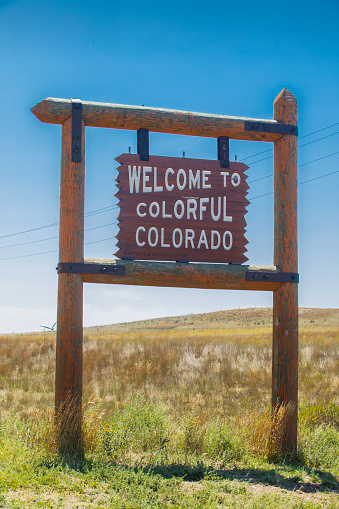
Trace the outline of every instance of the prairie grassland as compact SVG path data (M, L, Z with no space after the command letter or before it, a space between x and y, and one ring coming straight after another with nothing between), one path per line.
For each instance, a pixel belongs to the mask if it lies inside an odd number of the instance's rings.
M300 310L299 415L299 448L297 460L291 463L281 456L279 447L289 409L284 408L272 416L270 412L272 318L270 309L250 309L160 319L87 329L84 338L84 441L87 460L62 462L57 455L52 411L54 393L55 333L0 336L0 507L17 508L49 507L186 508L300 508L339 508L339 310Z
M238 323L233 321L237 312L224 312L139 322L134 324L86 329L84 339L84 402L96 397L107 417L125 406L136 391L142 391L150 401L162 401L175 415L182 416L191 412L204 422L212 417L232 416L249 409L258 410L266 408L270 404L271 384L271 340L272 336L270 310L242 310L237 317ZM3 410L15 409L22 414L41 408L47 409L53 406L55 354L55 333L0 336L0 401ZM299 379L299 401L301 406L339 404L339 312L335 310L317 310L321 318L315 319L315 309L311 319L305 317L300 329Z

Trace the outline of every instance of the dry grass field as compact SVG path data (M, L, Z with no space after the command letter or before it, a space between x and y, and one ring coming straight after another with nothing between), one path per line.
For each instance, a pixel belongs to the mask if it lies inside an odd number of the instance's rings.
M339 507L339 309L300 309L299 416L299 453L295 464L286 463L286 459L272 456L272 426L270 418L272 310L254 308L166 318L86 329L84 336L84 376L85 442L90 480L81 480L90 499L71 491L66 497L59 476L71 476L74 483L79 483L79 468L56 475L56 470L62 468L55 451L52 414L54 391L55 332L0 336L0 391L1 417L0 493L2 483L2 507L119 507L123 508L164 507L194 508L207 507ZM44 476L56 476L51 485L27 480L14 459L17 447L26 452L21 462L30 461L33 479L45 464ZM145 484L152 482L160 483L156 491L166 490L160 498L147 498ZM110 478L118 479L112 488L106 474L101 469L115 469ZM143 493L137 499L131 490L135 483ZM12 466L5 465L8 453L13 450ZM91 478L98 467L101 473L97 482ZM120 468L125 471L129 486L125 486ZM107 493L99 495L103 482ZM276 422L283 422L284 416L278 414ZM15 473L9 482L8 468ZM8 437L14 433L17 442ZM52 465L46 472L46 464Z
M84 400L99 400L107 418L117 409L122 409L136 391L142 391L152 401L162 400L175 414L195 413L203 421L211 417L233 415L244 409L263 409L269 404L271 387L271 360L272 310L268 309L246 309L159 319L85 329L84 338ZM55 332L0 336L0 388L1 406L3 410L15 409L23 415L39 408L49 409L53 407L54 388ZM300 324L299 400L301 406L334 404L339 406L339 311L335 309L300 309Z

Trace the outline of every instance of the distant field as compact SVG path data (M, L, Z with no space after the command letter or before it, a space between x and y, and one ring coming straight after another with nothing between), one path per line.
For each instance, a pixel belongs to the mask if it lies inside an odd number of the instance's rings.
M289 466L272 467L272 447L269 443L271 379L272 308L256 309L252 308L156 319L121 324L87 328L84 332L84 383L85 441L89 458L102 464L127 468L143 468L144 476L157 472L163 477L186 478L186 484L180 484L180 493L187 491L188 508L213 507L237 507L238 502L245 507L337 507L339 464L339 309L300 309L299 418L299 463ZM52 415L54 392L55 332L0 336L0 396L2 429L16 430L17 447L25 447L53 462L57 461L52 436ZM0 481L6 486L4 500L11 504L5 463L10 440L3 430L3 451L0 457ZM143 505L115 502L110 505L100 505L95 495L95 505L81 505L77 507L109 507L134 508L153 507L145 495ZM19 480L13 487L13 505L0 507L36 507L27 494L26 505L18 505ZM229 499L235 505L225 505L219 489L227 480ZM211 504L199 499L196 490L208 487ZM286 490L301 490L301 495L286 499ZM170 503L165 506L155 499L154 507L187 507ZM38 507L76 507L49 502ZM274 502L277 493L287 502ZM28 489L30 480L20 483ZM36 423L44 423L44 433ZM12 472L20 467L11 464ZM292 505L298 502L311 505ZM53 484L53 490L62 490ZM316 494L307 498L307 492ZM267 502L262 496L267 492ZM40 472L39 466L33 472Z
M99 397L105 412L109 416L116 407L121 408L129 401L135 390L146 391L151 399L160 398L176 412L195 411L204 419L216 414L221 415L235 414L239 408L261 409L269 404L271 391L271 358L272 312L270 308L256 309L252 308L156 319L121 324L87 328L84 332L84 401L94 396ZM0 395L3 409L13 408L13 403L21 413L39 405L48 408L53 406L55 332L30 334L0 336L0 354L2 361L0 369L1 388ZM338 347L339 343L339 309L300 309L300 354L299 383L300 405L338 403L339 373Z

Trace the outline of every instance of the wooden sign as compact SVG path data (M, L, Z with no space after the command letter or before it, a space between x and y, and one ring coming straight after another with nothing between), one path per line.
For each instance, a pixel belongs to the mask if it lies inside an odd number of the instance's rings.
M230 162L229 168L220 168L220 161L156 156L150 156L148 161L140 161L139 154L122 154L116 160L121 164L118 168L119 174L116 180L119 189L115 196L119 199L119 231L117 237L118 251L114 254L119 258L129 258L147 260L234 263L243 263L248 260L245 254L247 241L245 237L246 222L245 217L246 207L249 203L246 197L249 187L246 181L248 168L244 163Z

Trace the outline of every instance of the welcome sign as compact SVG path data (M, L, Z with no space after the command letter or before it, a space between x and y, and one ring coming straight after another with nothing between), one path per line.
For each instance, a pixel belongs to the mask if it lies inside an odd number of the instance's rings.
M230 162L229 168L220 168L220 161L156 156L150 156L148 161L140 161L139 154L122 154L116 159L119 163L117 182L120 212L118 217L119 227L117 238L118 251L114 254L119 258L128 258L148 260L230 263L245 263L248 259L245 254L247 241L245 237L246 222L245 217L246 207L249 203L246 197L249 188L245 172L248 168L244 163Z

